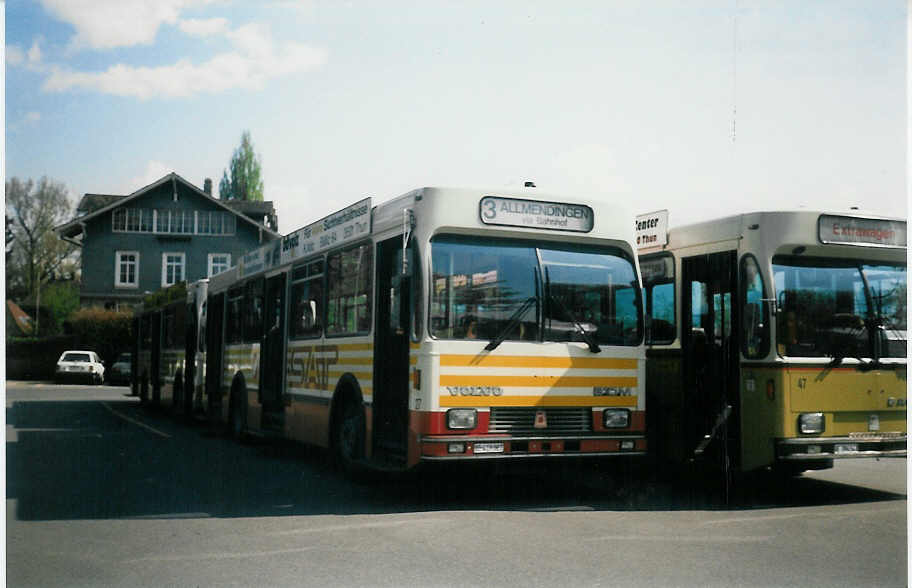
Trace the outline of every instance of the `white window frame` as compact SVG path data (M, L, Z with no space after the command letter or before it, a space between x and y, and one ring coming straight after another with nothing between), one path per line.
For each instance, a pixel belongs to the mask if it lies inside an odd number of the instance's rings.
M162 274L161 281L162 287L170 286L180 281L186 281L186 252L162 252ZM168 271L168 256L180 256L181 279L170 283L167 282Z
M140 253L137 251L123 251L119 250L115 252L115 271L114 282L116 288L139 288L139 275ZM135 259L134 264L135 264L134 275L134 282L122 282L120 278L121 276L121 271L122 256L126 255L134 255Z
M231 268L231 253L209 253L207 263L207 277L210 277L214 275L213 267L213 263L214 257L218 256L222 256L226 258L227 267L225 269Z

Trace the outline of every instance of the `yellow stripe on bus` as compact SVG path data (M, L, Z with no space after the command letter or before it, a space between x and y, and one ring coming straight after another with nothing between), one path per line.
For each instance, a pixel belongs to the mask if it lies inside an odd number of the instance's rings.
M440 407L480 407L501 406L522 407L535 406L558 407L583 407L587 406L600 407L637 407L637 396L516 396L440 396L439 401Z
M338 344L338 349L341 351L369 351L373 349L373 343L361 343L359 344ZM328 341L325 345L329 345Z
M369 366L373 365L373 357L351 357L340 355L337 361L338 364L353 365L365 365Z
M372 380L372 373L368 372L361 372L339 371L330 370L327 375L331 378L338 379L344 374L348 373L360 380Z
M598 386L627 387L636 387L638 383L637 377L603 377L561 376L507 376L485 375L440 375L439 386L490 386L513 387L585 387L590 388Z
M639 362L635 359L582 357L552 357L516 356L465 355L440 355L440 366L465 367L531 367L554 368L605 369L637 369Z

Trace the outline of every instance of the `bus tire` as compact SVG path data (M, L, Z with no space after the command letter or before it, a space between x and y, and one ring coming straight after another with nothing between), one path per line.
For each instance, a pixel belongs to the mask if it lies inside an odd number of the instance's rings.
M341 398L341 403L334 415L332 430L332 450L337 463L346 475L355 476L360 470L360 463L364 456L365 424L365 418L362 404L353 395L347 394Z
M228 433L231 438L238 441L243 441L245 437L247 411L245 390L245 386L242 380L236 380L232 388L229 406Z

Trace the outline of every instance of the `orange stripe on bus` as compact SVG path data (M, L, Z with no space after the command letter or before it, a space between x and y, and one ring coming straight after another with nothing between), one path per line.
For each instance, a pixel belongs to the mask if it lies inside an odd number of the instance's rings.
M604 369L637 369L639 360L633 359L581 357L551 357L517 356L465 355L440 355L440 366L467 367L471 366L484 367L532 367L555 368Z
M439 386L491 386L514 387L587 387L591 388L597 386L634 387L639 383L636 377L593 377L571 376L508 376L486 375L440 375Z
M637 407L637 396L517 396L513 396L440 396L439 401L440 407L468 407L513 406L523 407L532 406L561 407L583 407L587 406L600 407Z

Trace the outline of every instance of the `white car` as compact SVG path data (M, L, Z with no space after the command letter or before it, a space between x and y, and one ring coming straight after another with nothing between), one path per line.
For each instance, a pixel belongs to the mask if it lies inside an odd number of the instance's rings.
M93 351L71 350L63 353L57 363L55 374L55 379L58 383L67 380L84 380L98 385L103 381L105 368L97 354Z

